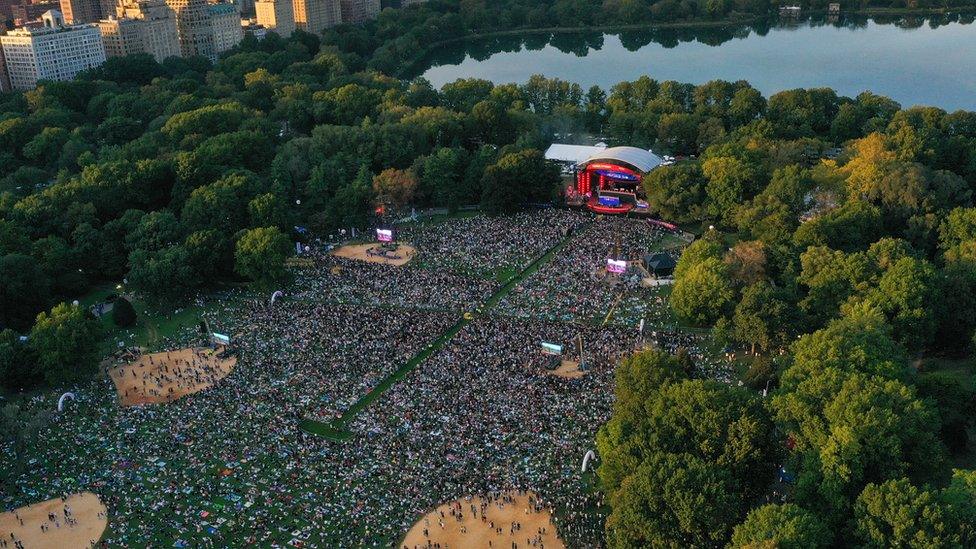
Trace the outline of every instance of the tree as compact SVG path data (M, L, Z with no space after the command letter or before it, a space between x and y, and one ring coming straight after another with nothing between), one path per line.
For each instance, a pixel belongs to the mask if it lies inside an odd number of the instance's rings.
M734 482L724 468L690 456L676 454L654 453L627 478L609 500L612 510L606 524L606 540L610 548L663 547L702 547L719 546L725 541L746 507L746 503L736 490Z
M732 548L763 547L774 547L782 549L812 549L832 546L833 536L829 528L813 513L795 504L787 503L785 504L767 504L750 511L743 523L735 527L731 544Z
M706 181L701 170L700 164L693 162L683 162L676 164L657 168L646 174L642 182L650 208L664 218L678 222L688 221L700 217L705 194L704 190Z
M78 306L61 303L49 311L40 313L29 335L29 343L36 354L45 380L50 385L61 385L81 381L96 372L99 356L99 346L102 333L100 325L88 312Z
M187 296L193 288L205 281L196 278L186 248L180 244L174 244L156 251L136 250L129 255L130 269L126 277L127 284L134 290L152 302L159 304L172 304Z
M412 171L389 168L374 177L372 183L373 191L380 203L389 204L395 208L400 208L408 204L413 200L417 185L417 179Z
M745 285L751 285L766 279L767 260L766 253L766 247L762 241L742 241L735 244L724 256L724 261L730 268L730 275L737 281Z
M486 169L483 178L482 206L490 213L512 212L526 203L550 201L553 197L559 180L558 169L546 161L541 151L530 149L502 156L497 162Z
M876 289L868 294L867 299L878 306L890 320L895 337L909 349L921 351L933 340L942 308L941 304L942 298L940 283L940 274L932 264L927 261L909 257L903 257L895 262L881 277Z
M733 335L740 342L751 346L751 350L754 355L757 349L768 351L785 345L797 329L798 320L795 307L789 303L783 292L776 289L766 282L756 282L745 289L732 317Z
M37 366L37 356L31 346L21 340L21 336L11 329L0 330L0 385L9 390L29 389L39 384L42 379L41 371Z
M124 328L134 326L137 318L136 312L131 303L123 297L119 296L113 303L112 314L113 323L117 326Z
M891 328L878 309L864 303L849 309L844 317L832 321L824 328L802 336L793 346L793 365L783 374L782 383L785 387L792 387L818 372L828 368L834 368L841 371L877 375L889 379L910 380L912 376L905 350L892 336Z
M464 177L466 154L463 148L441 148L425 158L422 165L421 176L418 188L418 195L429 198L435 205L446 206L452 211L464 204L476 203L480 198L480 174L474 188L469 188Z
M727 265L718 259L707 259L676 276L670 298L671 309L681 318L697 325L707 325L715 322L732 309L735 291L731 284Z
M598 471L602 487L612 497L638 465L649 460L654 453L684 454L721 467L735 484L735 493L747 499L756 498L768 488L780 458L780 445L769 413L754 393L740 389L733 389L717 382L698 380L678 380L674 359L670 359L671 367L651 370L674 381L663 383L660 388L638 401L629 398L625 404L614 409L614 413L597 437L602 461ZM651 355L652 363L661 364L662 360ZM618 378L618 383L627 381L628 377Z
M954 453L961 453L967 449L969 440L969 430L976 421L976 392L965 379L961 379L949 372L937 371L921 375L916 384L919 397L927 399L934 403L939 411L941 419L941 439Z
M275 227L264 227L248 230L237 241L235 252L235 269L238 274L250 280L257 286L263 288L268 288L287 279L288 275L284 263L290 252L291 243L288 237L282 233Z
M36 259L30 256L18 253L11 253L0 258L0 327L28 328L36 314L46 306L50 297L50 279Z
M599 430L596 439L597 448L602 458L598 472L603 490L613 494L627 475L631 474L640 462L640 454L637 448L640 442L631 436L646 420L645 404L656 396L658 391L666 385L686 379L687 375L674 357L659 349L640 351L621 359L615 370L615 398L612 418Z
M736 157L730 156L719 156L709 158L702 163L702 172L708 180L705 188L708 199L707 212L712 218L718 219L730 224L734 221L736 209L743 201L755 193L757 174L750 164Z
M866 484L906 476L918 482L934 481L944 470L947 452L937 437L940 427L937 411L927 402L917 398L912 388L898 381L857 373L848 373L829 367L817 371L788 391L775 395L772 402L778 421L794 442L801 464L794 492L795 502L822 515L830 522L844 520L857 496Z
M864 248L882 236L883 230L881 212L877 207L859 200L852 200L838 208L800 225L793 236L794 244L803 249L811 246L824 246L849 252Z
M912 485L908 479L903 478L882 483L867 485L858 497L854 507L855 522L854 533L864 547L905 547L918 548L941 547L962 547L964 538L962 531L965 527L950 507L941 502L938 493Z

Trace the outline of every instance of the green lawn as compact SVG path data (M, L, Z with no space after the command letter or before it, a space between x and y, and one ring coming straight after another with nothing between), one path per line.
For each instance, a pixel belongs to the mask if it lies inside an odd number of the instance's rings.
M168 338L173 338L188 329L196 329L203 314L214 307L227 307L227 301L222 299L214 301L204 306L192 304L176 308L171 308L150 305L140 298L126 295L137 312L137 321L135 326L128 328L120 328L114 324L111 313L102 316L101 320L106 336L103 341L103 352L107 355L118 348L117 342L122 341L125 346L135 346L156 349ZM78 300L81 306L86 307L105 300L109 295L120 292L115 286L105 285L93 290Z

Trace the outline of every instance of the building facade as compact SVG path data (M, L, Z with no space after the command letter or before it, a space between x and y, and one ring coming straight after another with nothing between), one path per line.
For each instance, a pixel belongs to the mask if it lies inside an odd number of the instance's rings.
M98 23L108 57L128 55L135 53L148 53L160 62L169 57L181 55L175 12L162 0L121 0L116 7L116 16L104 19Z
M341 0L341 19L343 23L357 23L376 18L381 9L381 5L380 0Z
M294 4L292 0L257 0L255 3L256 19L258 24L272 31L276 32L279 36L286 37L290 36L295 29Z
M215 60L219 54L232 48L241 42L243 35L240 12L237 4L223 3L218 3L209 5L213 50L210 56L211 60Z
M199 55L215 61L220 53L239 43L244 38L241 24L240 11L237 5L225 2L211 3L206 0L166 0L166 4L175 12L180 51L183 57Z
M0 92L7 92L11 91L11 87L7 70L6 63L2 47L0 47Z
M68 80L74 78L79 72L101 65L106 58L100 31L96 25L66 25L60 12L52 10L42 15L43 26L16 29L0 37L0 43L2 47L12 90L32 90L39 80Z
M343 22L340 0L293 0L294 19L297 28L310 33L318 35L324 30L337 25Z
M38 19L46 12L52 10L60 10L60 5L57 0L31 3L19 3L11 7L11 13L16 25L19 26Z
M93 23L110 16L115 10L114 0L60 0L60 9L67 24Z
M186 57L201 55L212 59L216 57L213 51L213 35L210 23L210 14L209 5L206 0L166 0L166 4L172 9L176 17L178 36L180 46L181 56Z

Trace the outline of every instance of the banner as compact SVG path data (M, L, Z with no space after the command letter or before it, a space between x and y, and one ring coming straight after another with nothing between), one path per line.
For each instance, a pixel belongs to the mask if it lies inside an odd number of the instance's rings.
M607 271L611 273L620 274L625 273L627 266L626 261L621 260L607 259Z
M393 231L390 229L376 229L377 239L380 242L393 242Z
M611 196L601 195L598 200L600 205L611 207L616 207L620 205L620 198L616 196Z

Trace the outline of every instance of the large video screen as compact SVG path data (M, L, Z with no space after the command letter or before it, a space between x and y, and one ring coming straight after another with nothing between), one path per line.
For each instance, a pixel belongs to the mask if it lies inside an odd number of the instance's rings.
M621 260L607 259L607 271L611 273L621 274L625 272L627 266L626 261Z
M394 238L392 229L381 229L376 229L377 239L380 242L393 242Z

